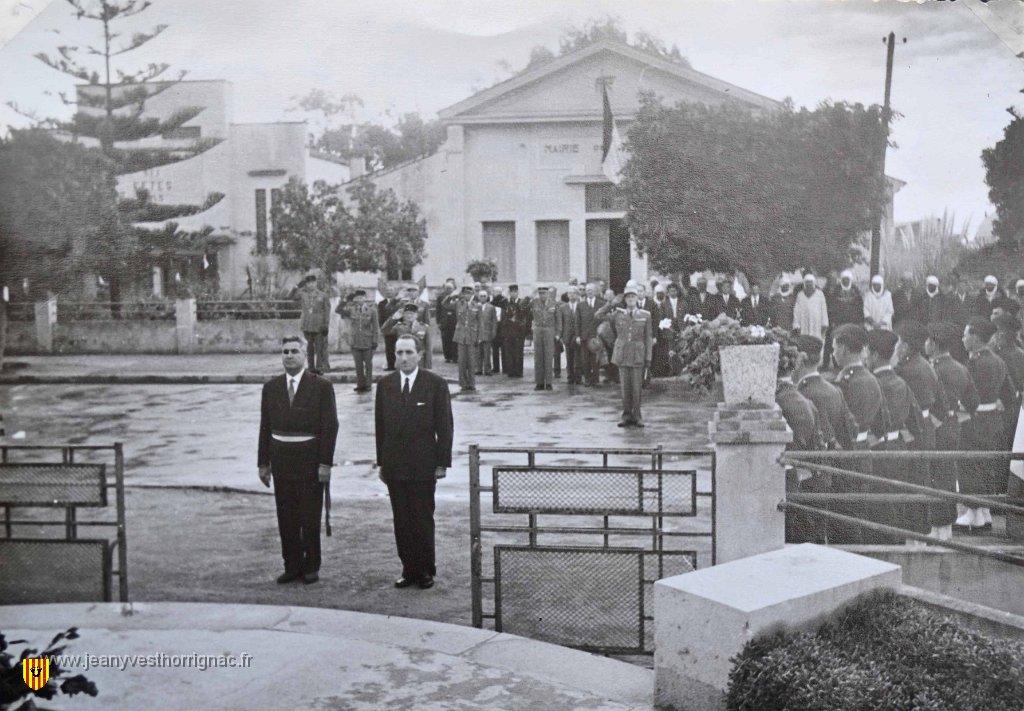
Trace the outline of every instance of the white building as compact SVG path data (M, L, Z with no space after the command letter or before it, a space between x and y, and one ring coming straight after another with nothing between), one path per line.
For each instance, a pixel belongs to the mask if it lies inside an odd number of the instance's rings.
M166 120L185 107L202 107L200 113L179 128L164 135L118 145L119 149L190 148L197 140L216 139L216 145L201 154L173 163L118 177L118 192L124 197L134 197L139 190L146 190L155 204L204 206L213 193L224 197L199 213L173 219L183 231L194 231L210 226L216 250L206 254L183 254L176 260L153 264L153 290L159 294L174 277L169 271L182 269L201 270L204 260L212 272L202 275L206 280L214 275L222 293L240 296L248 287L247 270L255 275L257 262L268 253L274 237L270 211L278 190L294 175L310 184L321 179L334 184L349 180L349 166L307 149L307 128L305 122L289 122L242 124L232 122L231 82L219 81L181 81L146 100L143 118L151 117ZM102 91L102 87L78 86L79 94ZM145 223L139 226L158 230L164 223ZM86 109L83 104L82 110L98 113L100 109Z
M770 109L779 105L773 100L617 42L601 41L526 71L439 112L448 129L446 142L432 155L371 176L379 188L392 188L400 199L416 201L425 217L429 235L424 262L413 270L413 279L425 276L429 284L438 284L450 276L463 282L465 265L473 258L484 257L497 261L499 283L565 283L571 277L605 280L618 291L628 279L648 279L647 260L637 254L622 223L626 206L601 171L603 101L601 85L607 85L614 118L622 135L639 109L640 92L653 92L669 105L684 101L718 105L729 101L748 109Z

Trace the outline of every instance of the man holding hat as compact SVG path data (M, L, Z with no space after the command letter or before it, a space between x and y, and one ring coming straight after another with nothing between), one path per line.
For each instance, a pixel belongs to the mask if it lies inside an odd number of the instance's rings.
M935 448L940 451L958 451L963 449L961 425L970 420L978 404L978 395L967 369L951 355L951 350L961 341L962 329L954 323L948 321L929 324L926 348L942 391L945 410L930 412L941 420L935 431ZM929 464L933 487L956 493L959 464L953 457L945 460L934 460ZM952 525L956 518L956 513L943 524L937 518L933 518L933 529L930 534L946 540L952 536Z
M809 272L803 278L804 289L796 298L793 315L793 329L801 334L821 338L825 337L829 324L829 319L826 299L823 292L817 288L816 278L813 273Z
M866 329L882 329L891 330L894 316L894 306L891 293L885 289L882 275L877 274L872 277L870 288L864 299L864 321Z
M637 307L637 287L627 285L623 295L599 308L595 317L606 319L612 327L615 337L611 362L618 367L623 403L622 415L618 426L623 427L633 426L644 427L641 409L644 370L650 368L653 344L653 326L650 313Z
M365 290L355 290L345 305L339 304L336 310L342 317L349 320L350 346L354 360L357 380L355 392L366 392L371 390L373 363L373 353L377 347L380 329L378 309L369 304Z
M535 382L535 391L552 390L553 372L555 353L555 331L557 307L554 300L552 291L547 287L542 286L537 288L537 295L530 303L533 335Z

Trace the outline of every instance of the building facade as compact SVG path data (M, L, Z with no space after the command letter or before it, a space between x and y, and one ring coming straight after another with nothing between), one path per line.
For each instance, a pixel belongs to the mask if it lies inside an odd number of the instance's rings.
M176 222L179 229L190 233L210 226L212 248L205 254L182 254L173 259L153 260L153 292L161 296L184 270L208 272L190 275L215 284L221 293L239 297L255 286L252 282L276 273L270 253L273 237L271 210L279 190L293 175L312 185L317 179L337 184L349 180L349 166L307 149L307 127L304 122L232 123L232 87L229 81L179 81L146 100L143 117L167 120L187 106L200 108L198 115L166 134L117 145L124 149L179 149L188 156L198 140L214 144L208 150L172 163L119 176L117 188L121 197L132 198L144 190L157 205L186 205L206 208L192 214L157 223L142 223L138 226L159 231L168 222ZM102 87L78 86L79 93L102 91ZM101 111L83 106L83 111Z
M447 129L447 140L435 154L371 176L379 188L390 188L402 199L416 201L425 217L429 235L424 262L413 270L415 279L425 276L429 284L440 284L447 276L463 282L465 265L474 258L492 258L498 265L498 283L563 284L571 278L604 280L619 291L628 279L648 279L647 259L637 254L623 223L625 202L602 172L603 87L607 87L612 113L622 135L639 109L641 92L652 92L668 104L684 101L716 105L731 101L746 109L765 110L779 105L775 101L620 43L601 41L527 71L438 112Z

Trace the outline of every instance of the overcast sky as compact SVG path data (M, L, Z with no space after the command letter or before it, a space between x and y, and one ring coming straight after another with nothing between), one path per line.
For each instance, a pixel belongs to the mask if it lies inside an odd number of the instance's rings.
M189 71L189 79L229 79L234 85L235 122L294 120L298 115L286 112L291 98L316 87L339 94L354 92L366 102L361 118L381 120L400 112L418 111L428 117L499 79L524 66L534 45L554 47L565 27L609 14L619 17L628 31L643 29L680 48L695 69L779 100L790 96L798 105L812 106L825 99L881 104L885 69L884 37L891 29L897 36L892 106L903 115L893 129L898 148L889 152L886 172L909 183L896 197L897 222L955 211L958 223L970 217L973 229L990 210L979 152L998 141L1010 117L1005 108L1021 102L1024 62L962 2L926 3L808 0L790 2L702 0L506 0L500 4L466 0L287 0L159 0L127 27L129 33L163 22L171 26L157 40L122 58L126 70L157 60ZM68 110L46 92L71 91L72 81L31 57L37 51L53 52L57 45L95 40L96 23L77 21L65 0L54 0L0 50L0 98L51 116ZM22 126L26 122L4 106L0 113L0 124ZM24 0L38 7L42 0Z

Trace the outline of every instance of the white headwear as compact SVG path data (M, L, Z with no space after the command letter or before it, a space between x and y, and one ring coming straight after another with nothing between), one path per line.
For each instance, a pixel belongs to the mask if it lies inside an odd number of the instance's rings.
M998 285L998 279L993 275L987 275L984 279L984 283L987 284Z
M884 283L883 278L881 275L877 274L872 277L871 282L873 284L877 284L881 285Z
M848 269L844 269L840 274L840 278L841 278L845 277L850 279L851 281L853 278L853 274L852 270Z
M939 284L939 280L937 276L933 275L929 275L926 279L926 284L938 286Z

